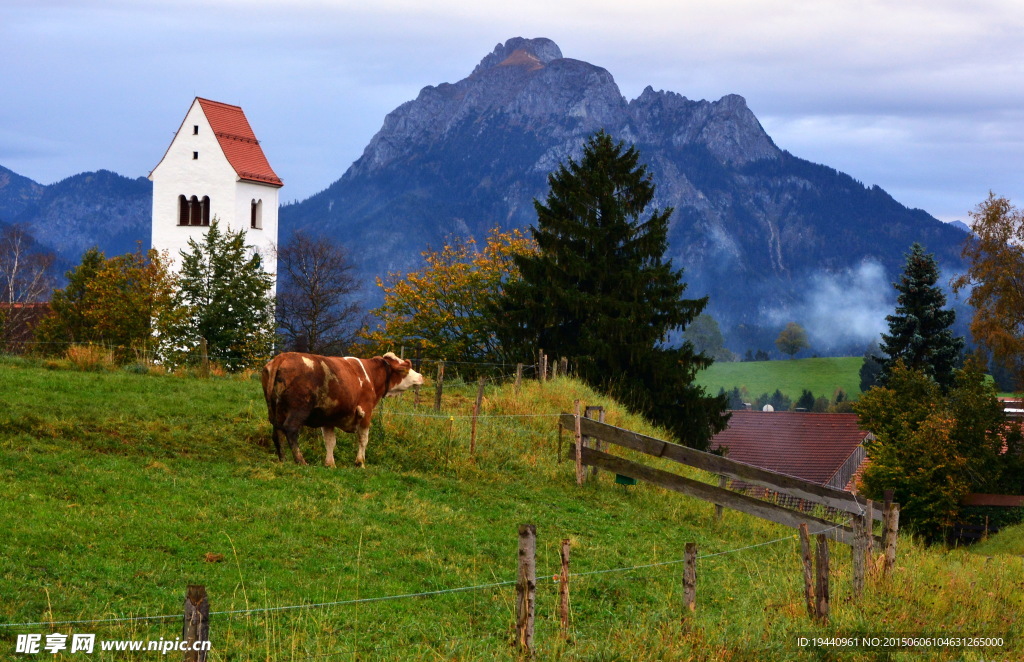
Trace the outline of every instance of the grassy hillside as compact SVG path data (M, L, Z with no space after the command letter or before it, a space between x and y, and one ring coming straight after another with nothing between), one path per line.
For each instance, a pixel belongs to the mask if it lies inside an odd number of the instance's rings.
M862 357L833 357L755 362L717 362L709 369L698 374L698 380L710 393L715 394L722 388L745 387L754 398L764 393L771 393L778 389L795 401L804 389L810 390L816 397L823 396L832 399L836 388L842 388L852 400L860 396L860 382L859 371L863 361Z
M389 401L371 436L366 471L350 467L354 452L346 437L339 438L338 469L275 462L258 381L74 371L0 358L0 476L5 502L0 511L0 623L47 623L0 629L0 658L13 657L16 633L96 633L100 639L171 640L181 632L180 615L186 583L202 583L210 593L212 660L511 660L514 586L517 525L532 521L538 528L538 577L556 574L560 539L572 540L572 637L567 643L557 637L557 583L539 581L536 637L539 660L802 660L841 659L797 648L797 635L904 634L999 634L1019 627L1024 601L1024 550L993 550L993 560L962 550L925 549L903 538L898 569L892 580L873 579L861 605L850 602L848 549L834 545L832 623L811 625L804 612L797 548L791 530L731 511L718 523L709 504L649 487L618 487L608 475L581 489L575 486L571 463L559 461L556 413L570 409L574 398L608 407L608 422L658 436L665 435L572 380L488 388L474 459L468 456L469 412L475 388L446 384L445 414L413 406L411 394ZM681 621L681 566L654 564L681 559L686 541L699 543L698 611ZM893 660L1020 659L1024 643L1019 637L994 652L952 649L894 655ZM323 462L323 445L312 431L302 437L303 450L311 464ZM66 624L61 621L165 616L142 621ZM874 660L876 652L859 649L841 660ZM126 659L125 654L97 653L88 659ZM395 598L480 585L488 588Z

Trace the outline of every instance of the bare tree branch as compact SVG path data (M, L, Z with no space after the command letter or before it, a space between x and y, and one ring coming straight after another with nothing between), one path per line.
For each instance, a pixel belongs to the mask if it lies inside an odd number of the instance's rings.
M279 289L277 299L277 311L278 325L290 347L323 354L341 353L354 343L357 334L367 320L357 296L359 285L353 266L341 246L322 236L314 237L300 231L295 233L287 244L278 249Z

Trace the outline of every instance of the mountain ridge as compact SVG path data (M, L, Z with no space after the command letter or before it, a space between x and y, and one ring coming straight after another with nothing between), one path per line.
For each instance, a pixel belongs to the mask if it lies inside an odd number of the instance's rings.
M547 193L547 175L569 158L579 158L584 141L600 128L638 149L657 188L654 207L675 209L670 221L668 257L685 270L689 296L710 295L709 311L720 321L734 349L771 348L781 318L796 319L810 305L808 295L824 279L845 283L869 266L892 282L911 243L918 240L935 253L947 277L963 267L959 252L966 233L919 210L907 209L878 186L868 187L833 168L801 159L775 144L741 95L729 94L715 100L692 100L679 93L646 87L635 99L625 99L608 69L566 56L552 40L516 38L498 44L461 80L424 86L415 98L392 109L356 161L330 186L305 200L280 207L281 241L298 229L325 234L346 245L366 283L368 302L380 301L374 278L421 267L420 251L441 245L449 235L484 236L492 226L525 228L537 220L532 202ZM0 166L0 222L27 224L40 242L56 248L66 263L75 264L84 250L95 244L110 255L134 249L136 240L149 245L152 183L103 170L79 174L45 187ZM815 348L824 351L862 351L868 339L847 339L844 346L822 344L821 338L839 331L821 330ZM872 287L892 290L878 277Z
M868 187L835 169L798 158L775 144L741 95L729 94L715 101L689 99L680 94L646 87L636 99L625 100L611 74L602 67L565 57L552 40L514 38L496 46L463 80L424 87L416 97L391 111L358 160L335 183L305 201L281 208L282 227L325 232L360 244L364 268L377 274L417 268L424 245L439 245L451 234L483 236L492 225L523 228L536 221L532 201L547 194L546 176L569 158L579 158L585 139L599 129L638 149L657 187L655 207L676 209L670 221L669 257L685 270L689 296L711 295L709 310L729 328L760 328L747 340L771 347L770 326L780 310L799 305L807 282L822 274L840 276L857 271L864 262L877 263L893 279L903 263L903 254L915 240L924 243L950 273L963 267L958 250L964 234L921 211L906 208L878 187Z

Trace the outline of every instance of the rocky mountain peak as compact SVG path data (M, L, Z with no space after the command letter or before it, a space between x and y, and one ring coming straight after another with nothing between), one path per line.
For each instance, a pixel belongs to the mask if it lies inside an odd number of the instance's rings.
M629 111L638 132L638 139L648 142L661 142L675 145L702 144L723 163L740 164L763 159L777 158L780 153L742 97L731 93L714 102L704 100L692 101L677 93L655 90L648 85L639 97L629 103Z
M504 44L497 44L492 52L483 58L471 74L475 74L497 66L521 65L527 65L533 68L540 68L555 60L562 59L562 54L558 46L552 40L545 38L528 39L519 37L508 39Z

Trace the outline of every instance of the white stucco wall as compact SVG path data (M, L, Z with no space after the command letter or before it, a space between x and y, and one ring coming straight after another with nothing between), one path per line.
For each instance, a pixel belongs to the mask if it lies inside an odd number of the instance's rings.
M267 272L276 274L276 252L278 233L279 188L243 181L236 184L235 207L235 218L240 220L238 225L232 224L232 229L239 228L245 229L247 243L253 246L260 252ZM250 229L251 205L253 199L258 201L262 200L262 228Z
M210 200L210 219L216 217L222 228L245 229L247 243L255 247L263 257L266 272L276 274L276 248L278 233L278 188L239 180L237 174L226 158L200 104L196 99L162 160L150 175L153 185L153 202L151 244L156 250L168 250L174 270L180 267L180 252L187 249L189 239L200 240L208 227L178 225L179 217L178 199L180 195L201 199L207 195ZM250 229L250 207L252 199L263 200L262 229ZM195 125L199 133L193 133Z

